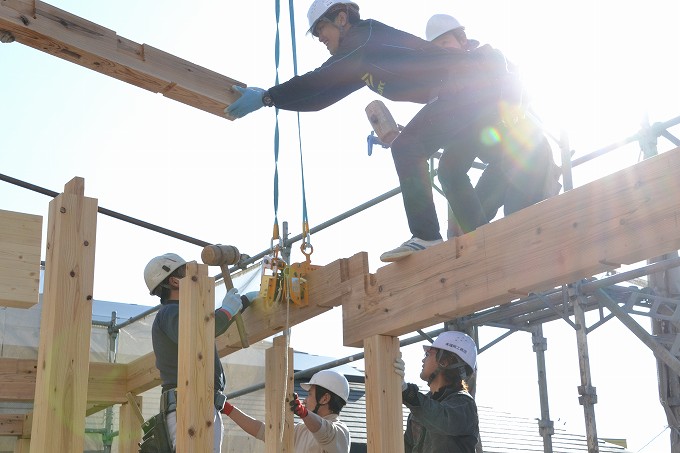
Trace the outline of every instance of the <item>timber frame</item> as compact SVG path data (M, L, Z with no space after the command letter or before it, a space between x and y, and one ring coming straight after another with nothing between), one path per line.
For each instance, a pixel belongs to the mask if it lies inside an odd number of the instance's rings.
M680 147L626 169L533 206L370 274L365 251L327 264L308 275L310 306L291 310L288 325L293 326L336 307L342 306L344 344L365 349L368 452L403 452L400 381L392 370L392 362L399 353L398 335L507 304L521 297L578 281L604 271L680 250ZM34 401L34 413L28 416L0 415L0 434L19 437L15 452L81 451L85 415L110 405L122 404L119 453L135 453L141 434L139 423L131 414L130 398L160 384L152 353L127 364L89 363L88 353L95 254L97 199L84 197L84 180L75 177L50 204L46 257L45 287L38 360L0 359L0 401ZM6 0L0 3L0 31L9 32L18 42L219 116L235 96L228 87L241 83L121 36L110 30L37 0ZM177 431L189 434L178 438L178 452L205 451L212 439L211 395L206 393L212 374L211 356L213 319L214 281L205 265L191 263L181 286L182 311L180 365L180 407ZM32 253L13 256L0 267L21 264L35 284L40 254L35 252L35 226L39 219L9 213L1 218L29 236L28 245L20 237L12 244L30 249ZM255 309L243 313L250 344L282 332L286 324L286 307L277 307L265 317ZM292 452L292 413L268 410L266 452ZM292 375L292 360L280 360L291 352L278 338L267 358L267 383L278 382ZM0 304L26 308L37 301L37 288L31 283L15 297L6 293L7 282L0 281ZM219 355L224 356L242 348L238 332L232 327L217 339ZM270 389L266 404L272 407L284 397ZM66 333L62 327L67 318L71 324ZM427 300L427 304L412 304L414 299Z

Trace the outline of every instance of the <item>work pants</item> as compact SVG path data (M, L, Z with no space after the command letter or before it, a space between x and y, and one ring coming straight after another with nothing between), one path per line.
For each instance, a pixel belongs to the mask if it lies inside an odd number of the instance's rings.
M221 453L223 433L224 430L220 413L215 408L214 413L214 418L213 422L214 426L214 440L213 453ZM173 449L176 449L176 427L177 425L176 410L167 414L166 418L168 433L172 441Z
M445 149L439 163L439 178L449 203L464 232L470 231L487 222L480 203L467 174L477 156L486 161L493 160L495 155L483 156L485 150L479 147L479 134L485 132L486 126L497 122L497 94L487 94L485 99L479 96L442 96L423 107L405 127L392 144L392 153L401 188L406 215L412 235L424 240L441 239L440 229L433 199L431 184L427 164L428 159L440 149Z

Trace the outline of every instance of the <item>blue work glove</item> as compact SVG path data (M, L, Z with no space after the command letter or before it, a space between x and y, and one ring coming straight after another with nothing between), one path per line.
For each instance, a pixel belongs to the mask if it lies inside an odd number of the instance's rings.
M224 110L225 114L235 118L240 118L250 113L255 111L264 106L262 99L265 89L253 87L244 88L233 84L232 88L241 93L241 97L231 104Z
M259 291L251 291L242 296L241 295L244 306L245 307L247 307L253 304L258 296L259 296ZM247 301L243 301L243 297L247 299Z
M229 319L230 319L236 314L243 308L241 297L238 293L238 291L236 288L232 288L227 292L222 301L221 310L226 313Z
M406 390L407 386L407 385L404 379L405 375L405 363L401 357L400 355L399 357L395 359L393 366L394 366L394 372L401 377L401 386L402 392Z

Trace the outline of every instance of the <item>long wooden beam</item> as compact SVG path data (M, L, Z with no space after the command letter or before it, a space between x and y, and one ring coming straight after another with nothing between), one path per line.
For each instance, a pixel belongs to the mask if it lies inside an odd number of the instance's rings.
M364 339L377 335L397 336L516 299L520 295L545 290L627 264L641 261L680 248L680 147L486 225L473 232L418 253L402 261L380 268L377 272L355 280L349 303L343 305L344 345L361 346Z
M141 44L117 35L114 31L94 23L38 0L5 0L0 2L0 29L13 33L17 42L106 75L216 115L224 117L223 110L237 98L238 94L231 89L232 85L246 86L245 84L162 51L146 44Z
M352 291L352 282L368 273L368 258L366 252L360 252L349 258L340 259L319 268L308 275L307 279L309 287L309 305L305 307L289 306L280 303L268 309L256 305L245 310L242 316L247 332L250 345L283 331L288 326L296 325L343 304L348 301ZM160 379L152 352L128 364L127 392L139 394L160 384ZM216 339L218 352L221 358L242 348L236 326L231 326L225 333Z

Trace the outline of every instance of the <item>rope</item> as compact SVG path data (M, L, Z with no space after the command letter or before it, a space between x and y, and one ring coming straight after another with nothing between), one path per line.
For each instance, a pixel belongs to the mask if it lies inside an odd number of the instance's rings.
M275 238L278 238L278 166L279 144L279 109L275 105L275 135L274 139L275 157L274 197L275 217L275 222L274 231L275 235L272 239L272 247ZM280 12L280 0L275 0L276 31L275 44L275 84L279 85L280 40L279 32ZM281 408L280 421L285 421L286 399L288 391L287 385L288 383L288 371L289 367L288 358L288 351L290 340L288 333L286 340L284 355L284 389L281 404ZM283 445L284 427L285 426L281 425L279 440L279 445ZM289 331L289 327L288 310L286 315L286 330ZM284 295L285 302L288 308L288 304L286 295Z
M306 202L306 195L302 147L301 132L300 112L296 112L297 114L299 151L300 159L301 173L303 222L302 229L302 234L303 238L300 249L304 254L308 246L311 247L311 237L309 228L307 207ZM292 53L293 58L294 76L298 75L297 57L295 28L294 11L294 7L293 0L289 0L289 11L290 17Z

